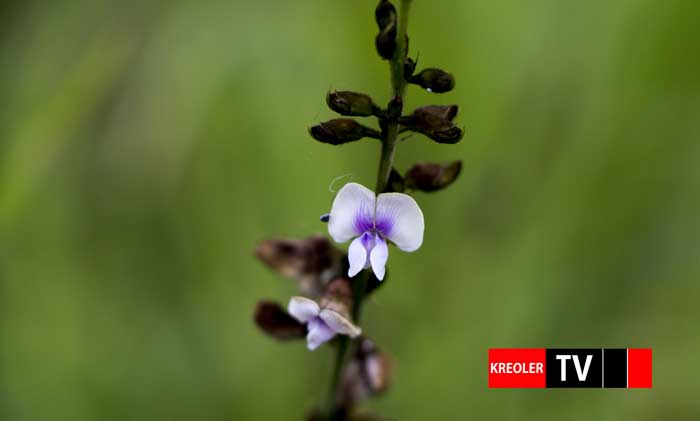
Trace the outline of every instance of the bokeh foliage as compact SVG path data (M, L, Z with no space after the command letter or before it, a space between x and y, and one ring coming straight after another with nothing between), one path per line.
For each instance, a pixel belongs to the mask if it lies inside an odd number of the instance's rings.
M297 420L327 386L331 355L327 348L310 354L302 344L278 344L258 332L250 319L258 297L286 301L295 288L256 262L251 251L258 240L275 235L299 236L325 231L317 216L329 210L331 180L342 175L372 186L380 147L372 140L334 148L310 140L305 127L331 116L322 99L328 88L362 90L384 104L388 98L388 68L374 54L374 1L129 1L64 0L3 2L0 18L0 403L1 420ZM457 76L455 91L438 97L410 87L407 108L431 102L460 104L466 136L457 146L439 147L416 134L398 147L397 166L404 171L416 160L465 160L461 178L444 193L416 195L426 217L425 243L416 254L392 253L389 284L367 305L364 329L396 357L397 378L391 392L370 406L394 419L699 419L697 392L700 250L700 5L686 0L558 1L414 0L409 28L412 53L420 52L420 66L440 65ZM487 390L486 351L488 347L559 347L650 346L655 349L653 390Z

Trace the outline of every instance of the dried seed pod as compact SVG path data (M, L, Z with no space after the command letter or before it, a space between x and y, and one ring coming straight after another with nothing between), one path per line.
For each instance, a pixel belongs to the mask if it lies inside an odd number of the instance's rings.
M346 91L337 91L333 92L329 92L326 98L329 108L344 116L368 116L377 115L380 111L380 109L369 96L365 94Z
M356 358L364 363L364 375L372 395L377 395L387 390L390 384L392 371L391 361L388 355L377 348L373 342L365 338L360 345L356 353Z
M375 45L378 53L383 59L390 60L393 58L397 48L397 26L395 22L392 22L379 32L375 39Z
M456 126L450 127L438 130L434 130L424 133L433 140L439 143L450 144L454 144L458 142L463 138L464 134L464 130Z
M400 124L409 129L423 134L440 143L455 143L462 139L463 133L462 129L454 125L452 121L458 113L458 108L455 104L445 106L427 106L416 109L411 115L402 117L399 120Z
M414 114L417 118L424 119L429 119L434 117L451 122L457 115L459 111L459 107L456 105L429 105L427 106L421 107L415 110Z
M379 33L375 39L375 44L378 54L384 59L390 60L394 56L397 46L397 16L395 7L387 0L381 0L375 10L375 18L379 28Z
M430 92L439 93L447 92L453 89L455 84L454 77L449 73L443 70L435 68L427 68L409 78L409 83L417 84Z
M411 115L401 117L399 121L401 125L408 127L412 129L416 128L427 129L438 129L447 128L452 126L452 121L456 116L459 110L458 105L431 105L416 108Z
M380 31L384 30L388 25L396 23L397 15L396 10L394 6L390 1L386 0L380 0L379 4L375 10L375 18Z
M270 336L280 340L300 339L306 337L306 329L304 325L300 323L286 312L279 304L269 301L259 301L256 306L254 317L255 322L261 330Z
M413 165L407 172L404 178L405 182L407 188L430 192L440 190L448 186L456 180L460 173L462 168L462 161L454 161L449 163L443 164L424 162L420 162Z
M350 407L358 402L385 392L391 383L392 368L391 361L388 355L377 348L373 342L363 336L358 342L356 349L344 371L338 400L346 407Z
M343 266L346 260L345 254L334 246L325 236L315 235L304 239L274 238L261 242L256 249L256 256L265 264L283 276L296 280L302 293L314 297L319 296L327 283L338 275L343 273Z
M367 137L375 138L379 139L381 136L379 132L373 129L364 126L352 119L333 119L319 124L310 128L309 132L313 138L321 142L336 145L342 144L358 140Z

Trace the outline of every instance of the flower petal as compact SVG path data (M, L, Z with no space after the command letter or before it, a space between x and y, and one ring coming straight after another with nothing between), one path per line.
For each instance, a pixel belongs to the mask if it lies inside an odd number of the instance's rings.
M423 241L424 225L424 220L422 212L418 205L412 197L401 193L383 193L378 196L375 221L377 229L386 237L397 245L402 250L408 252L417 250L421 245Z
M366 251L367 255L367 259L364 268L366 269L370 268L371 264L370 259L370 254L375 245L375 237L377 236L369 232L365 232L361 238L362 239L362 243Z
M368 252L364 243L366 242L366 236L372 236L365 232L363 235L352 241L348 249L348 257L349 265L348 276L353 277L359 273L365 267L368 260Z
M386 262L388 258L388 247L385 241L381 236L377 235L375 238L375 245L370 254L370 258L372 269L374 273L378 280L383 280L385 273L385 268Z
M327 326L337 333L347 335L354 339L362 333L361 329L355 325L349 320L337 312L329 309L322 309L319 316Z
M354 237L358 236L372 227L374 211L376 200L374 192L359 184L355 183L348 183L340 189L333 202L329 218L328 227L329 233L336 242L342 243L347 241Z
M320 311L318 304L314 301L305 297L295 296L290 299L288 306L288 313L301 323L306 323L318 315Z
M317 317L315 317L309 321L308 325L307 346L309 350L314 350L324 343L333 338L337 333L324 322L324 321Z

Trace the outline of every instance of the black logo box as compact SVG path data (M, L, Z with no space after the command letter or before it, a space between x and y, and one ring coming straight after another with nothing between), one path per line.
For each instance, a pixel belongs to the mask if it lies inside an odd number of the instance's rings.
M627 388L627 352L626 348L616 349L579 349L564 348L560 349L546 349L546 388Z

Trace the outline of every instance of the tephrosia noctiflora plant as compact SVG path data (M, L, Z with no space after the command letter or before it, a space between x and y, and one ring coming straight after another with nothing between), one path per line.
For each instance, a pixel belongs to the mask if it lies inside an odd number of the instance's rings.
M346 253L338 248L326 236L316 235L301 239L276 238L267 240L258 245L256 253L260 260L283 276L296 280L301 294L290 298L286 307L274 302L260 300L255 312L255 322L267 334L280 340L306 339L307 348L312 351L325 344L335 347L335 360L326 404L312 409L307 415L309 420L366 420L383 418L358 411L358 403L385 391L390 383L391 367L389 357L369 338L359 324L362 302L381 285L387 282L386 267L391 243L404 252L416 251L423 243L424 217L418 203L404 192L422 191L431 192L443 189L455 181L461 170L461 161L446 163L417 162L402 175L392 165L400 134L408 131L422 134L438 143L454 144L463 137L463 129L453 123L458 111L457 105L432 105L420 107L409 113L403 113L405 89L411 83L433 93L449 92L456 85L451 74L436 67L416 71L417 61L408 57L407 21L411 0L400 0L399 11L390 1L381 0L374 12L379 31L374 42L380 56L389 62L392 92L387 105L382 109L369 95L348 91L328 92L326 99L328 106L343 117L321 123L310 128L308 133L319 142L338 145L369 138L381 140L381 152L375 191L356 183L348 183L339 190L331 204L330 213L323 215L320 220L328 223L328 234L337 243L350 242ZM380 129L372 129L349 117L375 117Z

